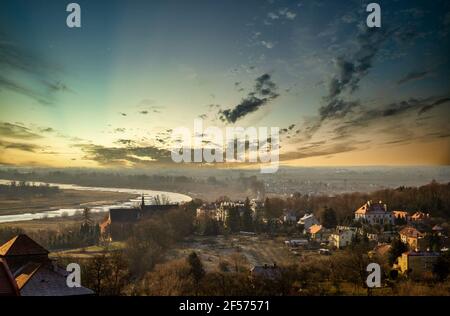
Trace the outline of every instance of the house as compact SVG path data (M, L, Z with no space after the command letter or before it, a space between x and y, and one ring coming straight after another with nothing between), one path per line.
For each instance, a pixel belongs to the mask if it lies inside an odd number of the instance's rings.
M327 239L326 229L321 225L315 224L316 225L312 225L309 229L308 232L310 236L311 240L317 241L321 241L325 239Z
M212 203L208 204L204 204L198 208L196 210L196 217L197 219L202 218L207 218L216 219L217 215L217 206L215 203Z
M49 252L44 248L26 235L22 234L11 239L0 247L0 295L29 296L67 296L94 295L93 291L85 287L67 287L67 277L69 274L66 270L60 267L48 257Z
M329 239L330 245L331 246L340 249L345 247L351 244L356 233L354 230L336 230L336 232L330 235Z
M402 242L408 245L411 250L425 250L426 246L425 234L413 227L408 226L406 227L405 227L399 232L400 238Z
M398 223L398 222L409 223L409 222L411 219L411 217L407 211L395 210L397 211L393 211L392 213L394 217L395 222Z
M371 201L367 201L364 205L362 205L359 209L355 211L355 220L364 222L371 225L378 224L394 224L394 215L387 210L387 205L382 203L382 201L375 203Z
M404 253L398 258L396 268L398 268L402 274L406 274L409 276L419 276L426 272L431 272L434 264L436 262L440 255L439 253L431 252L421 252L409 251Z
M161 205L157 204L146 205L145 202L144 195L142 195L142 199L139 207L129 208L111 208L107 219L100 224L100 229L104 239L113 240L123 240L127 238L133 226L143 219L149 218L154 215L160 213L180 208L178 204L165 204Z
M319 222L312 213L310 214L306 213L303 217L301 217L297 223L299 225L303 225L305 231L309 231L308 230L312 225L319 224Z
M420 222L428 220L430 217L430 215L421 211L417 211L411 216L411 220L415 222Z

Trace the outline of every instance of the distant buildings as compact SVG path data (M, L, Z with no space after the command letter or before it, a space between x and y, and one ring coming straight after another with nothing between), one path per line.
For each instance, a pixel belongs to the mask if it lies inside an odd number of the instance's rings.
M421 211L416 211L411 217L411 221L416 222L422 222L428 220L430 217L430 215Z
M364 205L362 205L359 209L355 211L355 220L364 222L371 225L380 224L380 225L387 224L394 224L394 215L387 210L387 205L382 203L382 201L375 203L371 201L367 201Z
M110 209L108 218L102 223L100 225L102 235L105 239L116 240L123 240L128 236L130 231L135 224L140 221L162 212L165 212L179 208L178 204L148 205L145 204L144 196L143 196L139 207L133 208L112 208Z
M304 226L304 230L307 231L308 231L310 227L314 225L319 224L319 222L312 213L310 214L306 213L303 217L301 217L297 223L297 224L302 225Z
M392 212L394 217L394 220L398 221L402 221L406 224L407 222L408 224L411 219L411 217L407 211L405 211L397 210Z
M426 244L425 233L420 232L419 230L413 227L408 226L399 231L399 235L402 242L408 245L411 250L417 251L426 250Z
M332 233L329 238L329 242L330 246L339 249L349 246L352 242L356 234L356 230L350 229L337 229L336 232Z
M0 247L0 296L65 296L94 295L93 291L84 287L67 287L66 280L69 273L64 269L58 266L55 262L48 258L49 251L38 244L26 235L21 234L11 239Z
M431 252L421 252L409 251L404 253L398 258L398 262L397 267L402 274L406 274L413 277L418 276L426 272L431 272L433 267L440 255L439 253Z
M315 224L311 226L308 231L311 240L318 241L326 240L329 235L330 234L326 232L328 231L321 225Z

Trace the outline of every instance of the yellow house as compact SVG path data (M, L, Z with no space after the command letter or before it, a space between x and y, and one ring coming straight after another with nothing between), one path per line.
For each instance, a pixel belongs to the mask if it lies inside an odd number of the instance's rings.
M409 276L418 276L426 272L431 272L434 264L440 255L439 253L429 252L419 252L409 251L402 254L398 259L397 267L402 274L406 274Z
M423 251L426 247L426 243L425 234L417 230L416 228L407 226L409 227L404 228L399 232L400 238L402 242L408 245L411 250Z

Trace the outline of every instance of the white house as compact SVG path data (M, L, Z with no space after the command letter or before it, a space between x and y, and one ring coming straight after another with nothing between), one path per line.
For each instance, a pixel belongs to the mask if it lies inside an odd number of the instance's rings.
M382 203L382 200L377 203L373 203L372 201L368 201L357 210L355 212L355 220L362 221L371 225L378 224L394 224L394 217L393 213L387 210L387 205Z
M298 220L297 224L302 225L304 226L304 230L308 231L311 226L314 225L319 224L319 222L315 217L313 214L308 214L308 213Z
M339 249L347 246L350 245L356 233L354 230L337 230L335 233L331 234L329 238L330 246L335 247Z

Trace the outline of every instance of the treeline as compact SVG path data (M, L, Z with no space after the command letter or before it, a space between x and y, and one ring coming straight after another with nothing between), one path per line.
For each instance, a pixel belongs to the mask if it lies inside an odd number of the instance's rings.
M99 225L91 220L91 216L89 208L83 211L83 218L80 224L70 226L61 231L49 230L42 230L26 232L22 229L13 227L6 227L0 228L0 245L17 235L25 233L49 250L60 250L86 247L100 244L100 237L101 237Z
M169 190L180 192L186 192L188 187L190 191L195 190L202 192L207 192L211 187L244 190L249 190L254 193L264 193L264 182L258 180L256 176L245 177L242 173L238 179L233 179L219 180L213 176L206 178L197 178L180 175L160 175L156 174L152 175L141 174L129 175L120 173L104 172L86 172L88 171L72 172L56 171L38 172L34 171L25 173L15 169L8 169L6 170L0 170L0 179L8 179L20 181L37 181L53 183L75 184L83 186L112 187L134 188L139 189Z
M15 199L37 197L47 197L52 196L60 192L59 187L55 186L51 186L48 184L36 184L23 181L15 182L17 181L11 181L10 185L6 184L0 184L0 197L6 199Z
M140 295L163 296L273 296L277 295L296 296L354 295L448 295L450 257L447 255L434 265L432 273L425 275L420 282L402 276L388 266L385 259L376 257L369 258L367 254L368 248L366 242L360 242L334 256L318 256L297 264L267 267L271 273L264 275L249 272L249 263L243 254L236 253L221 261L217 269L207 271L200 257L194 251L184 258L157 264L147 272L139 277L135 277L129 269L127 253L116 251L108 255L100 255L83 265L83 284L96 291L97 295ZM366 286L367 273L366 266L374 261L382 266L382 288L372 292Z
M388 189L380 190L370 193L347 193L334 196L328 196L322 195L318 196L304 195L300 193L296 193L287 199L273 198L269 199L270 203L280 209L288 209L294 211L297 215L301 215L307 212L313 212L319 217L326 208L330 208L336 212L338 224L346 224L352 221L354 217L354 211L369 200L377 201L381 200L388 205L388 210L405 210L411 213L418 211L422 211L429 214L433 217L448 220L450 219L450 183L446 183L440 184L434 181L429 184L419 187L400 187L393 189Z

